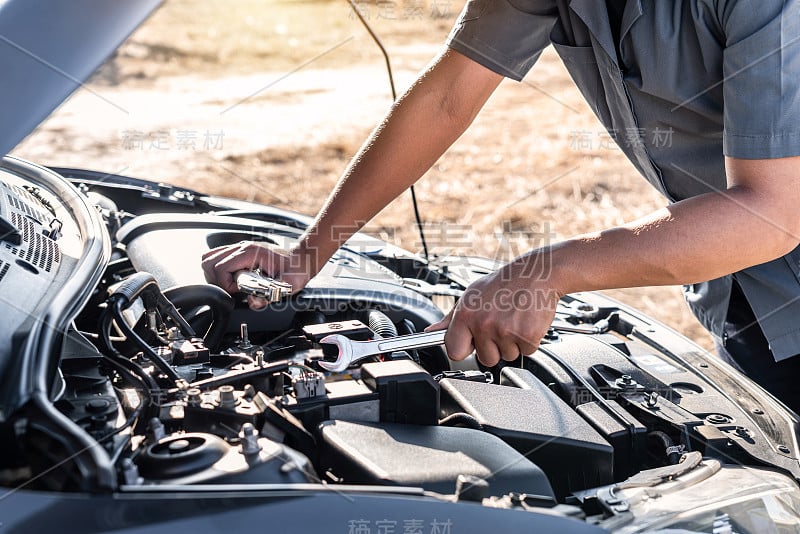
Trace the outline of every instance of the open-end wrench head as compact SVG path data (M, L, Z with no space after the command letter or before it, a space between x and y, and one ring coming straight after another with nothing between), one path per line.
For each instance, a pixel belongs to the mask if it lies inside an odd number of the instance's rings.
M323 368L331 372L342 372L347 369L352 361L352 349L351 340L340 334L331 334L320 340L320 344L331 344L337 346L338 354L336 361L332 362L324 361L320 361L319 365Z

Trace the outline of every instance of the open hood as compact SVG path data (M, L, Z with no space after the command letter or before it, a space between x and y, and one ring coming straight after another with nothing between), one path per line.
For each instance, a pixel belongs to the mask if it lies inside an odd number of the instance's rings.
M67 2L56 2L45 0L8 0L0 3L0 112L0 155L7 154L74 91L86 81L97 68L159 4L161 0L127 0L123 2L111 2L103 0L74 0ZM119 107L109 101L109 106Z
M206 282L201 261L210 249L250 241L288 250L297 246L312 219L273 206L212 196L160 181L157 171L145 180L97 170L47 168L10 156L0 158L0 475L0 516L6 530L17 532L157 532L241 530L268 519L284 532L332 531L523 532L800 532L800 418L742 374L675 331L599 293L562 295L554 319L536 352L488 369L473 355L455 363L440 345L397 345L445 317L470 285L501 265L493 259L436 255L430 260L359 232L326 261L319 274L294 295L276 297L263 311L251 310L242 291L232 294ZM157 6L157 0L0 0L0 85L3 152L10 150L80 85L121 41ZM353 348L376 342L378 352L333 372L329 364L339 353L330 336ZM496 295L496 310L538 305L538 295ZM241 290L279 290L284 286L257 273L242 278Z

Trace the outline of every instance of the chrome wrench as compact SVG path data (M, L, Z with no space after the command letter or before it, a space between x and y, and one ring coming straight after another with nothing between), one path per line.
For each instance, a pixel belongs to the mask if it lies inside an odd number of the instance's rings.
M285 282L262 275L257 269L256 271L242 271L237 276L237 286L242 293L265 299L269 303L277 302L292 294L292 286Z
M444 344L446 330L437 330L439 331L426 332L369 341L355 341L339 334L333 334L321 339L320 343L332 344L337 346L339 350L337 358L334 362L320 361L319 365L330 372L343 372L352 364L371 356L397 351L410 350L435 346Z

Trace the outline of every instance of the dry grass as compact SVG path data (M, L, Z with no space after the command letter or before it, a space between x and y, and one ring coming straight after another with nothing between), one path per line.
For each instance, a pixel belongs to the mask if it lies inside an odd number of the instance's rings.
M87 125L85 94L63 108L16 152L43 162L120 171L215 193L267 202L305 213L315 213L365 136L390 104L381 57L342 2L269 2L250 0L223 2L172 0L138 31L93 81L104 93L125 102L134 97L159 110L151 115L139 114L140 123L173 131L185 124L204 125L199 117L219 119L221 109L250 94L225 80L255 78L275 82L225 116L224 127L231 141L222 150L132 153L120 150L119 133L132 117L111 124L104 116ZM505 81L471 128L418 184L417 192L433 251L508 258L542 242L544 233L564 237L600 229L639 217L665 204L619 152L607 146L601 129L552 50L548 50L523 84ZM430 0L422 17L404 17L404 2L396 2L396 21L380 17L376 4L364 3L374 27L391 53L401 88L425 65L445 37L462 2L438 2L450 8L440 17L430 17ZM677 287L622 290L608 292L710 347L710 339L686 309ZM412 250L420 250L409 199L405 194L370 223L368 230ZM162 100L169 94L185 95L186 110Z

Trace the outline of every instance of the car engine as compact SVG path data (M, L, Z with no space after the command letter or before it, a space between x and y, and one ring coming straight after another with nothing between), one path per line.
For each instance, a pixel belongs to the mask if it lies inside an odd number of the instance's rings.
M569 295L559 303L556 319L537 352L489 369L472 357L458 363L449 361L442 347L386 352L335 374L319 365L336 357L335 347L320 340L335 333L356 341L390 338L418 332L439 319L454 304L468 284L497 267L490 259L444 257L429 261L360 233L336 254L304 290L261 311L250 310L242 297L205 283L199 260L208 249L245 240L289 248L309 221L305 217L266 206L206 196L162 184L68 169L56 169L98 214L108 235L108 263L98 262L101 271L47 365L49 396L57 415L29 408L14 431L17 437L0 472L5 485L24 479L39 490L70 491L102 485L90 476L84 450L53 431L53 418L63 417L108 459L112 487L157 486L169 487L198 484L325 484L333 486L413 487L463 500L544 507L579 503L583 491L625 480L645 470L675 465L690 451L756 462L770 454L759 429L747 421L759 414L758 399L744 390L738 402L753 407L748 415L705 378L725 379L698 347L669 329L600 294ZM57 267L73 260L78 223L68 221L69 206L51 192L24 183L23 170L8 163L2 179L4 216L10 223L0 255L0 290L24 292L33 303L46 298L48 283L66 284ZM789 429L774 421L771 441L788 441Z

